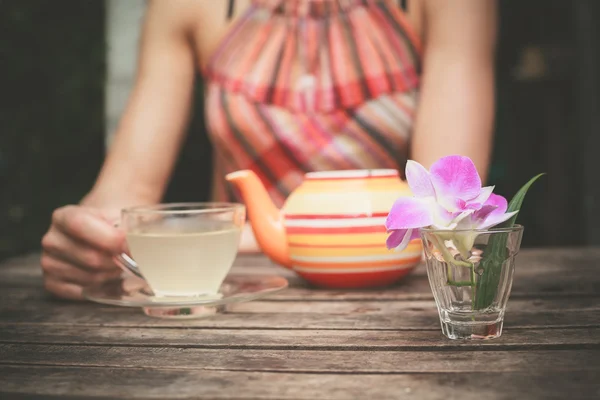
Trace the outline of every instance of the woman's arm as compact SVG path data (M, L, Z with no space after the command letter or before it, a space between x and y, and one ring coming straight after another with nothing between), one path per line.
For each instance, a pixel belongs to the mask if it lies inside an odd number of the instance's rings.
M153 203L159 201L163 194L181 146L189 116L195 71L194 53L190 38L193 13L189 10L193 2L183 1L150 1L148 5L140 47L136 80L133 90L119 125L113 142L97 181L91 192L82 202L87 205L120 208L133 203Z
M485 182L488 172L493 135L494 95L494 70L497 21L497 0L455 0L449 1L425 0L423 5L424 17L424 60L421 92L411 152L411 157L428 167L443 155L460 154L471 157Z

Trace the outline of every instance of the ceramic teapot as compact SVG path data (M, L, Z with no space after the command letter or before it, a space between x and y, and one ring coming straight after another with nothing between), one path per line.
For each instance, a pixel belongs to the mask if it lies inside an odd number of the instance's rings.
M318 286L332 288L364 288L384 286L394 283L409 273L421 261L422 247L420 240L415 240L403 251L388 250L385 243L387 235L384 223L388 213L396 199L402 196L411 196L410 187L400 179L397 169L371 169L312 172L305 174L303 183L290 194L281 210L276 207L257 175L248 169L226 175L226 179L239 191L246 205L249 219L260 248L273 262L292 269L306 280Z

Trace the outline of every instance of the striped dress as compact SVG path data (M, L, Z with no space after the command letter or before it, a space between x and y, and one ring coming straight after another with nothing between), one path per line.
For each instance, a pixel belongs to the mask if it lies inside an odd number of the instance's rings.
M206 118L215 161L215 201L240 201L223 179L225 174L243 169L253 170L265 185L273 201L280 207L291 191L301 183L306 172L332 170L386 168L403 169L407 158L420 80L420 45L403 12L394 1L382 0L252 0L252 4L232 27L210 59L205 71L206 93Z

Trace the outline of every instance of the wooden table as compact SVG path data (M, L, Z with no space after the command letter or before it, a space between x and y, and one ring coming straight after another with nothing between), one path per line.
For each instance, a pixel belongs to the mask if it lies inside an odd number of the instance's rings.
M0 398L24 398L32 394L53 398L80 397L107 398L326 399L376 399L399 398L424 399L559 399L600 398L600 249L523 250L520 254L503 337L490 341L449 341L442 336L435 307L423 265L397 287L375 291L337 291L309 289L290 272L272 266L264 257L239 257L235 269L288 276L292 287L264 300L232 306L226 313L202 320L177 321L148 318L136 309L52 300L42 289L37 256L13 260L0 267Z

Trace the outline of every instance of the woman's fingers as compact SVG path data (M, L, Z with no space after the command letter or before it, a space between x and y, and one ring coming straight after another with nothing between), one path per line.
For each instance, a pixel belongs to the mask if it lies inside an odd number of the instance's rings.
M53 279L57 279L67 283L71 283L84 286L99 284L112 280L117 279L121 276L122 271L116 267L109 270L102 270L92 271L83 269L57 258L48 253L44 252L40 260L42 269L46 277L50 277Z
M44 286L47 291L59 297L64 299L75 300L82 300L84 299L82 295L83 287L79 285L72 283L66 282L56 278L49 276L44 279Z
M66 206L56 210L53 214L52 219L52 226L66 236L74 239L79 242L82 242L93 248L96 248L110 254L116 254L121 252L123 248L125 240L124 233L112 224L90 209L79 206Z
M42 239L42 246L44 251L56 258L90 271L113 270L117 268L113 260L112 255L90 246L71 237L66 236L62 231L52 228Z
M43 253L40 261L44 275L44 285L48 291L62 298L82 300L82 290L85 286L100 284L110 280L116 279L121 275L121 271L113 260L113 256L123 251L125 240L124 233L112 225L103 213L99 210L77 206L67 206L56 210L53 214L51 227L42 240Z

